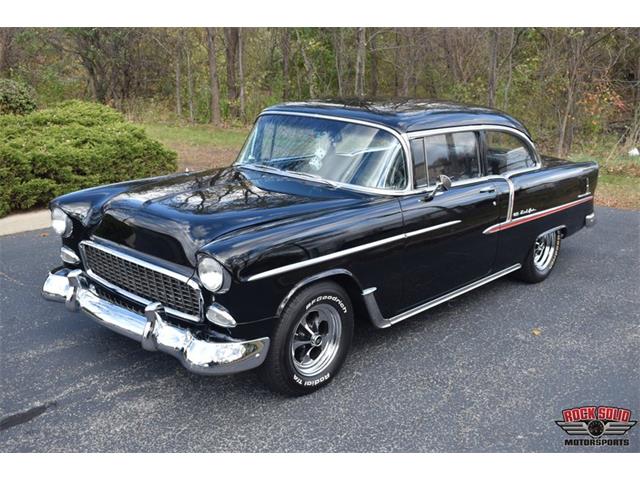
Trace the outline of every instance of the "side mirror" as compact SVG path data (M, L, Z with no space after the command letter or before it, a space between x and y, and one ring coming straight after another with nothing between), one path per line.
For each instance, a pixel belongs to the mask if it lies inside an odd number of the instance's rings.
M452 185L452 181L448 176L444 175L440 175L435 185L435 188L430 192L429 192L425 198L425 201L429 201L433 199L438 192L446 191L450 189Z
M436 184L436 191L440 186L445 191L450 189L452 185L452 181L451 181L450 177L449 177L445 175L440 175Z

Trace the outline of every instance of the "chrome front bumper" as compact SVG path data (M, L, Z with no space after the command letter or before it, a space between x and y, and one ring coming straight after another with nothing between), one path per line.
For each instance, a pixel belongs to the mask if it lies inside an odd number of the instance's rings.
M160 303L152 303L146 307L144 316L104 300L91 290L89 280L81 270L60 269L49 273L43 287L43 295L47 300L65 303L69 311L83 311L100 324L118 333L140 342L143 348L150 351L161 351L177 358L188 370L198 374L213 375L223 375L251 369L260 366L266 357L270 342L268 337L245 341L220 342L197 338L190 329L176 326L166 321L164 317L164 309Z

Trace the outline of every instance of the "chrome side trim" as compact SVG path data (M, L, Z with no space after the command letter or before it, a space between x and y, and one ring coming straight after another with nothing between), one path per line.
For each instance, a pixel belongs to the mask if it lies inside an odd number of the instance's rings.
M373 292L369 291L363 291L364 300L373 324L378 328L387 328L406 319L421 313L438 305L448 301L513 272L521 268L521 264L518 263L498 272L494 273L454 291L420 305L400 314L388 319L383 318L381 314Z
M252 281L264 278L327 261L346 256L362 251L411 237L457 224L462 220L455 220L433 226L410 232L396 235L372 242L360 245L328 254L265 271L251 276L245 280Z
M115 249L110 248L95 242L88 240L80 242L80 251L87 276L96 282L107 288L112 290L119 294L145 306L152 305L153 301L139 296L120 287L99 276L89 268L85 253L85 245L93 247L140 265L146 268L157 271L177 279L187 284L199 292L200 299L200 309L201 311L199 316L191 315L165 306L165 312L169 314L189 321L198 323L202 322L202 316L203 298L200 286L192 279L181 274L153 264L137 258Z
M409 238L429 232L457 224L462 222L460 220L456 220L447 222L433 226L405 233L403 238Z
M506 222L508 222L512 220L513 216L513 212L515 197L515 191L513 182L508 178L506 176L505 179L507 181L509 189L509 197L507 214L506 218Z
M496 224L488 228L483 231L484 234L491 234L517 226L521 224L541 218L567 209L572 207L589 201L594 198L590 195L589 197L583 198L545 210L520 217Z

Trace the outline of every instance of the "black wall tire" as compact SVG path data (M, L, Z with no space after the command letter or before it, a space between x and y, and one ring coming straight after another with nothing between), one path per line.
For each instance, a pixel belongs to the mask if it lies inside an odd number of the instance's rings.
M543 281L549 276L555 265L560 249L562 235L560 229L552 232L546 233L537 237L520 270L515 274L522 280L529 283L537 283Z
M354 319L352 304L348 295L343 288L332 282L325 281L311 285L295 295L284 309L271 337L271 345L266 359L259 371L262 380L274 391L290 396L299 396L314 392L328 383L336 376L345 361L352 340Z

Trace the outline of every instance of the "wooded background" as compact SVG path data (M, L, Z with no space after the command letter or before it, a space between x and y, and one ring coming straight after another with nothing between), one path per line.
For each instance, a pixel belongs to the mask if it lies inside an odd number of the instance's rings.
M638 145L640 138L640 29L634 28L246 28L213 27L207 28L0 28L0 76L23 81L35 89L39 106L46 106L70 98L91 99L111 105L139 121L179 121L225 125L249 124L263 107L280 101L332 97L413 97L447 99L492 106L506 111L521 119L548 152L566 156L575 148L594 141L621 147Z

